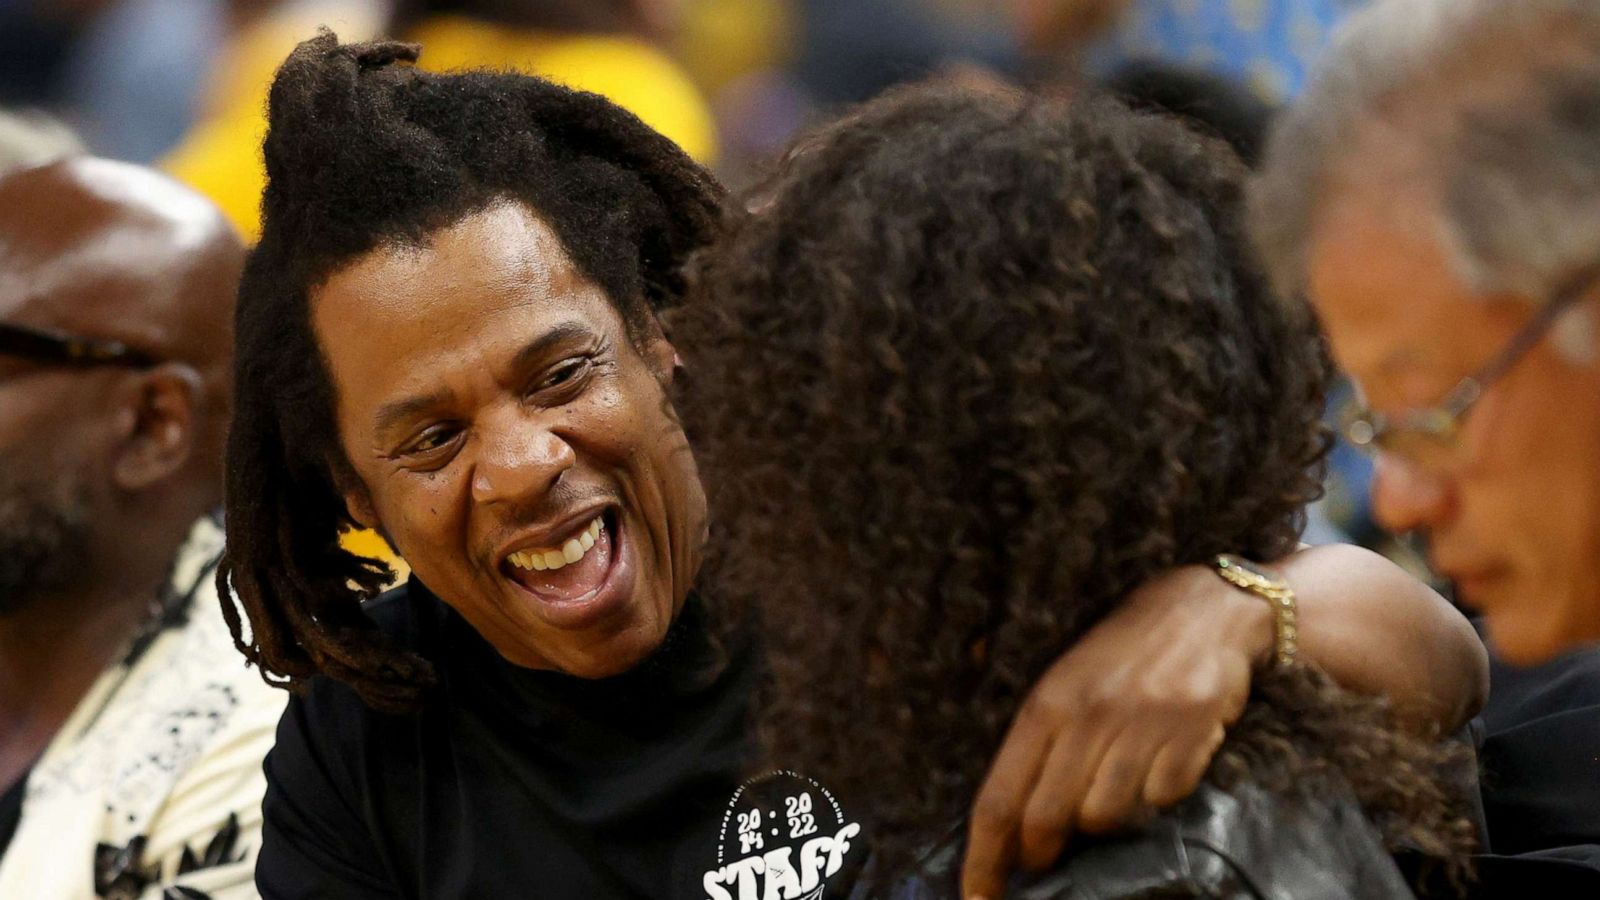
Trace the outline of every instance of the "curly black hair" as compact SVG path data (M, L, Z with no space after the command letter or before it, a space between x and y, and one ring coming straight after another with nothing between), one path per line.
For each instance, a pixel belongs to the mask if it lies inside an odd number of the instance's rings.
M270 683L294 686L320 672L351 684L370 705L393 710L413 705L434 675L426 661L389 645L359 607L393 578L387 566L352 554L339 546L340 531L353 525L339 488L354 479L338 442L333 387L311 326L311 292L325 278L380 245L419 245L435 232L508 197L538 213L558 235L575 266L607 293L637 336L656 310L677 302L686 256L711 238L722 190L707 173L667 139L599 95L575 91L531 76L492 72L429 74L401 64L416 60L418 46L388 42L342 46L330 31L299 45L280 68L270 92L262 239L249 256L237 303L234 426L227 447L225 555L217 579L223 598L235 597L250 623L245 631L234 600L222 604L236 643Z
M1222 143L1100 97L1056 101L945 85L899 90L803 140L692 267L689 301L665 317L688 370L676 399L708 488L715 530L707 585L733 615L759 627L772 669L757 727L770 764L798 769L863 804L885 872L897 871L961 819L1025 694L1053 660L1139 585L1162 571L1231 551L1270 561L1295 549L1305 503L1317 497L1328 436L1319 418L1329 362L1307 307L1279 300L1248 251L1241 215L1243 167ZM1447 751L1391 728L1380 702L1346 695L1322 674L1297 666L1262 674L1249 710L1210 772L1224 786L1247 777L1278 791L1311 790L1318 774L1345 779L1388 839L1458 865L1473 834L1435 774Z

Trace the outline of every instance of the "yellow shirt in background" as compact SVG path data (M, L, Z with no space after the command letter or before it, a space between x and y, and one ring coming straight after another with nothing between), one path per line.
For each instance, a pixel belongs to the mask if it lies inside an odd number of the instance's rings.
M715 125L707 104L682 67L662 50L638 38L622 35L540 34L503 27L461 17L449 16L426 21L407 38L423 45L420 66L433 72L469 68L509 69L534 74L574 88L601 94L634 114L683 148L690 156L707 166L714 164L717 151Z
M705 101L679 65L659 48L631 36L537 33L448 15L423 22L407 39L423 44L420 66L433 72L470 67L522 71L608 97L680 145L691 156L707 165L715 161L716 149L715 125ZM287 18L270 18L247 30L225 54L209 116L198 124L163 163L164 169L216 201L249 242L260 236L259 205L265 177L260 147L266 131L266 96L273 73L296 43L312 34L317 24L300 15ZM341 38L349 37L349 29L340 28Z

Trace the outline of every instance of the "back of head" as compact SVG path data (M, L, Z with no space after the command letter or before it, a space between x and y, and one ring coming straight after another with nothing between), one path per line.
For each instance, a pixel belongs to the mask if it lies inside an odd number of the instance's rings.
M1069 104L935 86L893 93L804 141L697 270L693 301L668 319L689 373L680 408L703 467L717 530L716 591L758 615L776 683L759 716L773 758L866 803L879 849L902 861L960 819L1022 698L1046 666L1142 582L1168 568L1232 551L1272 560L1294 548L1302 505L1318 495L1324 350L1307 310L1278 300L1248 252L1241 231L1242 168L1222 143L1093 96Z
M322 280L377 247L427 245L432 234L502 200L518 201L547 222L580 272L600 286L632 327L647 327L655 309L675 302L681 290L680 263L709 234L720 193L715 181L672 143L606 99L525 75L479 71L436 75L411 68L421 48L393 42L347 45L327 31L297 47L279 70L270 93L262 238L246 265L237 318L236 426L230 437L227 510L228 552L218 578L228 580L252 623L247 641L236 610L226 608L241 648L272 679L293 683L319 671L349 681L373 703L395 707L411 701L431 676L423 660L389 650L358 606L391 578L385 567L342 550L338 533L353 524L340 492L349 474L333 415L333 388L311 327L311 292Z
M1538 300L1600 256L1600 6L1586 0L1379 0L1350 17L1317 68L1303 96L1280 118L1254 199L1254 232L1276 280L1285 290L1303 287L1307 248L1320 211L1343 189L1377 189L1404 223L1442 241L1463 280L1481 292L1511 292Z

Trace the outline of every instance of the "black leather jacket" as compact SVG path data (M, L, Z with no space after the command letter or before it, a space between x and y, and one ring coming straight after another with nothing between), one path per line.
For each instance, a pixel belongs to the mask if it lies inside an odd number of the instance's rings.
M1007 896L1011 900L1111 900L1115 898L1219 898L1223 900L1384 900L1414 896L1371 825L1347 793L1329 792L1310 802L1290 802L1248 785L1228 792L1204 784L1193 796L1133 836L1075 844L1055 870L1045 875L1014 879ZM960 849L952 845L936 853L922 877L887 894L894 900L928 900L955 896Z

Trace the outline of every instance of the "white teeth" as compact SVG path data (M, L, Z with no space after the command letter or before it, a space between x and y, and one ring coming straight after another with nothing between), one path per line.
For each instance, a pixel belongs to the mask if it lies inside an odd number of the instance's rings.
M588 550L592 549L603 529L602 518L595 518L577 537L567 540L559 549L515 551L506 558L512 565L522 569L543 570L558 570L581 560Z

